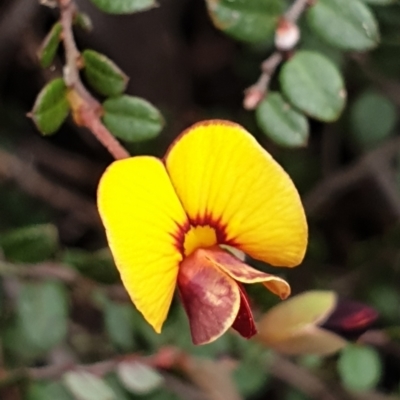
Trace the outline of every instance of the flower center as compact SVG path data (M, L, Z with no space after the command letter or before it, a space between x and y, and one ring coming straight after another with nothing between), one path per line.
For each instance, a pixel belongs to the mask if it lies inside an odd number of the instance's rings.
M213 246L217 244L217 235L215 229L208 225L202 226L191 226L184 236L183 249L184 247L184 255L188 256L192 253L199 248L204 248Z

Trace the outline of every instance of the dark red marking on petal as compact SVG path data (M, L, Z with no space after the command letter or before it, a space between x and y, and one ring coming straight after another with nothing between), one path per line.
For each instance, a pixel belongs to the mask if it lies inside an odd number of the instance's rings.
M257 331L248 298L247 294L244 288L241 284L237 282L239 287L241 300L238 314L232 326L240 335L248 339L255 335Z
M211 212L207 211L205 215L197 215L194 219L190 219L190 224L195 227L198 226L209 226L215 230L216 235L218 244L225 244L227 235L226 234L226 227L221 221L221 217L215 217Z
M194 251L191 255L185 258L181 263L178 276L178 286L180 295L185 309L188 316L192 337L194 344L203 344L208 343L218 338L231 327L238 313L240 306L240 291L236 282L212 263L206 256L208 251L203 249L199 249Z
M191 226L189 221L186 221L184 225L177 225L177 229L176 232L170 234L175 240L175 246L179 252L183 255L184 255L184 245L185 237L186 233L190 230Z
M339 299L336 307L334 311L322 325L323 328L350 338L357 337L372 325L377 319L379 315L377 311L371 307L360 302L349 300Z
M176 232L170 234L175 240L175 246L182 255L186 254L185 253L184 246L185 240L185 236L193 226L193 228L200 226L202 227L207 226L214 229L216 236L218 244L229 244L226 240L226 228L221 222L221 218L217 218L213 217L212 213L207 213L203 216L198 215L197 217L188 221L183 225L178 225Z

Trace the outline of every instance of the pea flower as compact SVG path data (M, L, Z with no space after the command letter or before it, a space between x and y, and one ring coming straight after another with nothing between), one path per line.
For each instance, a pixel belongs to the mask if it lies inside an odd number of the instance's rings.
M257 270L247 265L236 255L238 251L274 266L294 267L303 260L307 242L307 224L299 196L290 178L273 159L244 128L231 122L220 120L211 120L196 124L182 133L172 144L163 159L147 156L138 156L113 162L101 177L98 190L98 209L106 230L107 239L123 283L134 304L148 322L159 334L166 318L176 286L188 317L194 344L206 344L216 339L232 327L247 339L257 332L243 284L260 283L283 299L290 295L290 286L281 278Z

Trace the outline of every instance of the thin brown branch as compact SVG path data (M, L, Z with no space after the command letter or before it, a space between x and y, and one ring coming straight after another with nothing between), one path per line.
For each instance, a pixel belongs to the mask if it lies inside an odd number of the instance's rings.
M66 84L70 89L68 98L72 109L73 117L77 125L85 127L90 130L108 151L112 154L115 159L129 158L129 154L126 150L102 123L100 118L103 112L101 104L88 92L80 80L79 69L81 62L81 56L76 46L72 30L73 20L76 11L76 7L73 0L58 0L60 9L60 19L63 31L63 41L66 59L66 64L63 71Z
M342 195L347 192L357 183L367 178L373 178L384 195L394 215L400 220L400 196L394 182L391 178L391 174L389 162L400 150L400 136L388 141L380 147L371 151L363 156L355 163L333 174L322 181L304 197L304 205L309 216L318 214L328 205Z
M90 288L95 289L100 289L110 298L120 301L129 301L129 297L122 285L118 284L105 285L91 280L80 274L77 270L57 262L47 262L36 264L16 264L0 260L0 276L15 276L26 279L52 279L60 281L71 286L80 286L84 288L86 293Z
M100 220L96 208L92 202L79 195L74 193L67 189L54 183L46 178L36 170L34 169L32 165L5 151L0 149L0 178L11 180L17 183L21 189L33 197L38 198L49 204L56 209L66 212L72 216L76 220L84 225L100 227Z
M29 26L33 24L32 20L39 8L39 5L37 1L27 0L15 0L10 2L10 6L2 13L0 20L0 75L3 71L6 64L10 62L10 54L24 38L24 33ZM4 4L2 10L3 12Z
M264 97L268 90L269 85L275 71L284 59L285 57L285 52L276 49L261 65L261 74L257 82L245 90L245 95L243 103L244 108L248 110L254 110ZM315 1L311 0L295 0L292 5L285 14L282 19L293 24L296 23L308 6L312 5Z
M75 153L72 153L54 145L47 141L43 140L38 136L32 135L28 140L24 141L18 146L17 153L22 159L27 160L55 176L66 178L69 182L86 187L93 187L100 177L104 169L104 166Z
M357 63L361 68L366 77L371 80L373 84L379 88L386 95L400 108L400 83L393 79L389 79L376 71L371 67L370 63L366 54L352 54L351 59Z
M296 0L288 10L285 15L285 19L291 22L297 22L297 21L301 16L307 8L309 6L313 5L315 1L313 0Z
M272 375L303 393L311 399L316 400L399 400L398 396L389 396L374 392L363 392L359 394L355 392L349 392L335 383L327 383L308 370L294 363L285 357L275 354L273 359L268 367L269 371Z
M275 377L290 385L292 387L297 389L311 399L316 400L341 400L341 398L333 394L331 388L326 385L323 381L307 370L290 361L290 360L275 353L273 360L268 367L269 372Z
M182 351L174 348L162 348L155 355L147 357L136 353L111 358L107 360L85 365L67 362L59 364L54 364L41 367L36 367L16 370L5 373L0 378L0 388L28 379L33 380L51 380L60 379L67 371L84 371L101 377L115 370L119 362L126 361L136 361L157 369L161 368L160 372L164 378L164 387L168 390L187 400L216 400L216 397L212 397L200 387L183 380L166 371L173 368L180 369L179 365L179 361L182 356ZM191 356L185 355L186 358Z

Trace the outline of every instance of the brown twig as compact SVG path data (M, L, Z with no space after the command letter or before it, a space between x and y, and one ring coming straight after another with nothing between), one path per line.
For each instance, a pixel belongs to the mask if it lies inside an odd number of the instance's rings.
M36 264L16 264L0 260L0 276L16 276L20 278L31 279L52 279L60 281L71 286L81 286L85 288L85 292L87 292L89 288L100 289L110 298L120 301L129 301L129 296L121 284L115 284L105 285L91 280L80 274L77 270L57 262L47 262Z
M4 68L12 59L9 54L25 39L24 34L27 28L31 25L34 25L32 21L39 8L39 5L37 1L25 0L13 0L1 15L0 22L0 76L3 77ZM3 5L2 11L5 6Z
M0 178L12 180L16 182L22 190L34 197L42 200L58 210L64 211L73 216L75 220L84 225L100 227L100 220L96 208L92 202L79 195L72 192L63 187L52 182L39 173L32 165L13 155L5 151L0 149Z
M268 89L271 80L276 69L284 59L284 52L276 49L261 65L261 74L257 82L245 90L245 95L243 103L244 108L248 110L255 109L264 97ZM309 0L295 0L291 7L287 11L283 17L284 20L293 24L297 21L308 6L313 4L313 1Z
M85 127L90 130L108 151L112 154L115 159L129 158L129 154L126 150L102 123L100 118L103 112L101 104L87 91L81 81L79 73L79 66L81 62L81 56L76 46L72 29L73 19L76 12L76 7L73 0L58 0L60 11L60 19L63 31L63 42L65 51L66 61L63 73L65 82L69 89L69 93L68 97L74 119L77 125Z
M329 387L322 381L312 373L290 361L290 360L275 353L273 360L268 366L268 370L272 375L300 391L311 399L318 400L338 400L342 398L333 394L331 388Z
M373 178L384 195L395 216L400 220L400 196L391 178L389 163L393 156L399 152L400 148L400 136L386 142L380 147L371 151L360 158L356 163L333 174L321 182L305 196L303 201L308 215L313 216L319 213L329 204L337 198L348 191L357 183L369 177Z
M51 380L60 379L67 371L84 371L101 377L115 370L118 364L125 361L136 361L154 368L158 369L164 378L164 387L182 398L189 400L216 400L220 398L210 396L203 388L175 376L167 370L174 368L180 369L180 359L183 355L185 359L191 356L183 354L181 350L174 348L161 348L157 354L147 357L135 353L116 357L91 364L77 364L66 362L59 364L54 364L41 367L36 367L16 370L5 373L0 378L0 388L4 387L26 380ZM185 371L181 371L185 376ZM194 358L192 362L196 362ZM192 377L188 376L189 380Z
M275 354L273 359L268 366L269 372L274 376L284 382L297 389L311 399L316 400L400 400L398 396L390 396L375 392L364 392L360 393L347 391L342 387L333 382L328 383L318 377L310 371L296 364L285 357Z
M43 140L39 136L33 135L28 139L23 141L18 145L17 154L23 159L48 172L53 176L61 177L74 185L80 185L85 188L90 187L94 187L104 170L104 166L75 153L70 152L52 144L49 141Z

